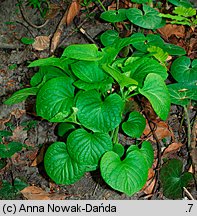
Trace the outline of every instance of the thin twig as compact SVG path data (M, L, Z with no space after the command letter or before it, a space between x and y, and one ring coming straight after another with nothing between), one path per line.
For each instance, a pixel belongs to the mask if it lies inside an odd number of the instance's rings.
M155 182L154 188L152 193L155 194L155 193L159 188L160 187L159 180L159 172L161 165L161 155L162 157L161 150L161 145L160 141L157 136L155 132L156 128L156 124L150 120L150 119L146 113L145 111L143 112L145 116L148 121L149 126L155 140L156 140L157 150L157 164L155 170L155 174L154 178L155 176L156 184ZM142 103L141 102L141 107L144 111L144 107ZM151 123L155 124L154 125L153 127Z
M197 191L197 147L196 143L197 133L197 115L196 113L195 117L192 130L191 137L191 150L190 154L192 162L194 174L195 186Z
M156 140L157 150L157 163L155 171L155 175L156 183L153 190L153 194L157 191L160 185L159 184L159 170L161 166L161 144L155 132L155 128L151 126L153 125L150 123L152 123L148 116L147 116L145 112L144 111L145 116L148 121L149 126L155 140Z
M197 147L196 144L196 139L197 133L196 135L197 131L197 114L195 114L194 123L193 121L193 126L191 134L191 148L193 149Z
M95 40L81 27L79 30L91 43L96 44L97 44Z
M99 182L97 182L93 192L92 195L93 196L94 196L98 188L99 184Z
M194 199L190 192L184 187L183 186L184 191L188 197L189 198L191 199L189 200L194 200Z
M11 182L12 186L14 186L14 182L13 169L13 162L11 158L9 158L9 160L11 164L10 174L11 176Z
M14 49L12 50L22 48L22 46L15 44L14 44L0 43L0 49Z
M64 37L64 39L60 42L59 46L61 47L65 42L65 40L66 42L68 38L78 31L79 31L79 30L85 23L88 19L88 17L86 17L79 25L70 32L68 33L66 37ZM98 7L96 7L89 13L89 17L90 16L95 13L98 9ZM103 3L102 4L106 1L107 0L105 0L101 2Z
M68 16L68 10L66 10L56 29L55 33L53 35L52 40L51 38L50 51L51 56L55 51L57 47L61 36L63 32L64 28L66 24L67 14Z
M120 5L119 1L120 0L116 0L116 10L119 10L119 3Z
M182 128L185 116L185 112L184 114L183 112L181 120L178 130L179 141L180 139L181 141L181 129L182 131L181 127Z
M30 29L28 24L26 22L22 22L17 20L16 23L17 23L25 27L31 35L34 39L36 36L34 32Z
M24 10L22 3L21 4L19 0L17 0L19 8L19 9L24 20L24 21L32 27L38 29L40 29L44 27L49 21L49 19L48 19L41 25L36 25L30 22L26 16Z
M153 193L159 188L159 181L158 183L159 177L159 172L161 165L161 144L156 134L154 129L153 129L150 121L148 119L150 129L151 129L153 136L156 141L157 149L157 161L155 177L157 180L154 188Z

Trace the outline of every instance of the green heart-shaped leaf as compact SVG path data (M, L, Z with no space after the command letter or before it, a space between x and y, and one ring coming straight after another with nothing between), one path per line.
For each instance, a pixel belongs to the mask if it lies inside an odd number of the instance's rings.
M175 103L174 104L183 106L188 104L189 102L189 100L197 100L197 87L195 83L187 83L183 82L185 83L179 83L171 84L167 86L170 94L171 99L171 103Z
M113 45L118 51L119 49L119 52L125 47L132 44L139 42L143 42L144 40L143 34L137 34L136 33L135 38L132 34L131 37L120 38L120 39L115 41Z
M144 82L144 85L142 89L139 89L139 92L147 98L149 98L148 99L153 107L153 108L159 117L164 120L168 117L168 115L170 108L170 96L167 88L164 81L163 80L160 75L151 73L149 74L148 74Z
M146 125L146 121L144 117L138 112L134 111L135 112L131 112L127 121L122 124L122 128L125 133L129 136L135 138L139 138L142 134L144 130Z
M88 91L89 90L94 90L92 89L100 90L102 92L106 92L110 89L111 89L112 84L114 81L111 77L107 77L107 78L99 82L95 82L91 83L82 81L83 80L78 80L73 83L74 85L75 86L80 89Z
M78 110L77 115L78 118L81 124L87 128L95 132L108 132L114 129L120 124L121 120L121 115L123 107L123 102L120 96L116 94L112 94L106 98L105 98L104 102L101 98L101 95L95 90L91 90L89 91L83 92L79 94L76 102L76 106Z
M160 176L160 178L163 188L164 195L168 198L174 199L181 198L182 196L182 188L187 186L188 183L193 179L193 175L192 174L187 172L183 173L182 174L182 169L183 165L181 161L176 159L172 159L165 163L161 169Z
M182 47L172 44L164 43L163 39L158 35L152 34L148 34L145 38L144 34L140 33L136 33L132 35L131 38L137 38L141 37L141 41L134 41L132 42L132 46L136 49L142 52L147 52L148 47L153 46L159 47L164 50L163 51L168 53L170 55L176 55L180 56L181 55L185 55L186 53L186 51ZM143 41L142 39L143 37Z
M105 153L101 160L100 166L101 170L101 174L106 183L112 187L114 189L125 193L130 196L141 189L144 185L147 179L148 169L146 163L144 159L138 151L133 152L133 154L130 153L130 157L126 157L122 162L119 157L116 153L111 151L112 152L109 152Z
M50 57L48 58L42 58L34 61L29 64L28 67L33 67L48 66L56 66L60 64L61 62L62 61L58 58L54 57Z
M67 77L57 77L59 78L54 78L50 80L43 85L38 93L37 97L36 106L36 110L38 115L50 121L56 122L60 122L64 120L70 113L71 115L71 109L73 105L74 95L74 86L72 85L73 81L71 78Z
M42 80L45 75L45 81L46 81L52 78L60 76L64 76L66 74L70 76L71 78L73 77L71 71L69 67L70 65L71 64L76 61L76 60L63 57L59 58L51 57L47 58L42 58L34 61L29 64L28 67L40 67L38 72L31 78L30 84L33 86L38 85ZM39 83L37 83L38 81Z
M119 9L118 11L112 10L107 11L102 13L100 17L101 18L106 21L113 23L117 22L121 22L127 19L126 15L126 11L128 10L124 9Z
M197 80L197 59L194 59L192 63L190 59L190 58L185 56L181 56L183 57L180 57L173 62L171 66L171 73L174 79L178 82L187 82L191 83L193 81Z
M146 182L148 174L148 165L141 151L137 148L135 150L131 150L127 153L126 157L122 162L119 156L115 152L111 151L105 153L101 159L100 165L101 173L102 176L106 183L110 185L113 189L123 192L130 196L141 189L143 187Z
M47 81L53 78L65 76L67 77L66 73L60 69L56 67L50 66L41 66L38 72L34 74L34 76L32 77L30 82L31 86L35 86L34 87L42 83L43 84Z
M143 4L143 11L140 11L142 10L136 8L132 8L128 9L126 15L129 20L136 25L137 25L143 28L150 29L154 29L162 27L162 18L158 16L159 14L160 13L151 7L145 4Z
M136 37L132 37L120 38L116 40L115 40L113 44L105 47L105 48L102 49L102 52L104 56L101 63L106 64L112 65L111 64L115 59L118 54L123 48L128 46L132 44L132 43L141 42L144 40L144 36L143 38L142 35L137 35Z
M103 45L105 46L109 46L113 44L115 40L116 41L118 38L119 40L119 33L117 31L113 30L109 30L105 31L101 36L100 39Z
M142 144L142 146L140 150L146 161L149 169L150 168L151 168L153 164L154 160L154 153L153 148L151 143L147 141L144 141Z
M98 163L102 155L107 151L111 151L112 149L112 142L110 136L107 134L101 133L95 132L97 133L89 133L83 129L78 129L73 132L68 136L67 145L69 155L77 162L84 165L89 165L93 166L98 165Z
M22 143L18 142L11 142L7 145L3 144L0 144L0 158L9 158L17 152L22 150Z
M44 159L44 165L47 173L51 179L55 181L55 183L60 184L70 184L74 183L81 178L84 174L86 170L86 167L78 163L72 159L68 153L66 144L62 142L54 142L47 150Z
M67 57L73 59L88 61L95 61L99 60L103 57L101 52L98 51L98 47L94 44L75 44L67 47L64 51L62 55L62 57Z
M176 55L178 56L185 55L186 53L185 49L179 46L172 44L165 43L164 45L160 46L162 49L170 55L174 55L172 56Z
M158 35L152 34L148 34L147 36L143 36L145 35L141 33L136 33L131 36L132 38L143 37L143 41L136 41L132 43L132 46L136 49L143 52L147 52L147 48L150 46L157 46L159 47L163 45L164 43L163 39Z
M145 58L140 58L132 62L132 59L130 59L131 61L126 64L122 69L124 72L128 72L130 73L130 77L135 80L138 81L138 85L140 88L143 84L145 78L148 74L152 73L160 75L164 81L166 79L168 75L167 73L167 69L163 66L157 61L153 59L144 57Z
M137 150L141 152L142 154L142 155L146 161L147 163L148 168L151 168L154 160L154 153L153 148L150 142L146 141L145 140L142 144L141 149L140 147L140 151L139 148L135 145L131 145L127 150L127 154L131 151Z
M113 66L107 65L103 65L103 69L116 80L119 84L121 88L126 87L124 86L128 87L134 85L138 85L138 82L136 80L129 77L122 73L121 72L121 71L117 69L112 67Z
M107 76L104 72L99 66L98 62L94 61L94 62L83 61L79 61L71 65L72 70L75 75L81 80L85 82L91 83L100 82L107 78Z

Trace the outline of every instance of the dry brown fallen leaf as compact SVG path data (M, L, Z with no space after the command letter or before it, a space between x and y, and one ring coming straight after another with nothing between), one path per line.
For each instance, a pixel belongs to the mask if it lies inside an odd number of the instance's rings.
M51 194L38 187L34 186L31 186L24 188L21 192L24 197L28 200L61 200L65 199L66 195L64 194L57 194L55 193Z
M67 16L66 19L66 24L69 25L70 25L73 20L75 17L79 12L81 8L80 0L75 0L77 1L73 1L70 6L68 10Z
M188 172L189 172L193 174L194 174L194 169L193 165L190 165L189 170L188 168Z
M144 97L142 97L141 102L141 103L143 107L144 112L147 118L147 119L152 120L158 119L158 117L153 108L150 102Z
M165 155L169 153L172 153L180 149L183 145L182 143L173 143L169 145L167 145L169 146L165 148L162 155L164 156Z
M119 4L119 8L131 8L134 3L131 2L131 0L127 0L123 1L120 1ZM117 9L117 2L116 4L116 8L114 9Z
M80 0L76 0L76 1L73 0L69 7L65 12L52 38L51 43L50 49L50 53L54 53L59 43L60 39L61 36L64 30L65 25L67 25L71 24L71 23L76 15L77 15L81 8Z
M153 169L154 168L150 168L148 172L148 180L154 177L155 173Z
M39 153L34 160L31 165L32 166L36 166L42 162L44 157L45 147L46 149L45 145L43 145L39 152Z
M26 199L31 200L50 200L49 195L50 194L46 192L42 190L42 189L35 186L31 186L24 188L21 192Z
M158 139L161 140L167 137L172 137L172 139L174 139L174 135L171 129L167 123L166 122L153 120L153 124L154 123L156 128L155 133ZM151 134L151 131L148 123L147 122L145 129L143 133L147 136L147 135ZM149 139L153 141L154 139L152 135ZM153 127L154 129L154 126Z
M195 38L190 38L189 43L188 49L187 54L188 52L188 57L193 58L191 59L195 59L197 55L196 56L197 44L197 34L193 37Z
M146 183L142 189L142 192L143 190L145 194L150 194L152 193L156 182L155 177L155 173L153 169L151 168L150 167L148 174L148 179Z
M61 8L58 4L52 3L48 4L51 5L49 7L49 11L47 11L45 18L47 19L51 19L55 18L61 9Z
M50 42L50 38L47 36L37 36L35 39L34 43L32 45L35 50L41 51L46 49L49 48Z
M185 36L185 27L182 25L176 25L168 24L163 27L157 30L159 34L160 32L161 36L167 40L173 35L178 36L176 37L184 38Z
M156 179L155 178L151 178L153 179L148 180L145 185L143 190L145 194L148 194L146 195L151 194L152 194L154 188L156 183Z

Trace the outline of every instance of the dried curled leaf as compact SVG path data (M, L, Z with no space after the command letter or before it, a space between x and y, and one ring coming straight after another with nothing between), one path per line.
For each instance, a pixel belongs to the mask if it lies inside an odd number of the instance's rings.
M47 36L37 36L35 39L35 41L32 45L34 49L41 51L46 49L49 48L50 42L50 38Z
M174 152L180 149L183 145L182 143L174 143L170 144L167 148L164 149L163 156L169 153L170 153Z
M70 6L68 10L66 21L66 24L69 25L70 25L74 18L79 12L81 8L80 0L75 0L77 1L73 1Z
M55 194L57 193L51 194L45 191L41 188L34 186L30 186L25 188L21 191L21 192L26 199L29 200L61 200L65 199L66 195L64 194Z
M168 124L166 122L162 121L156 122L158 121L153 120L153 121L155 125L153 127L155 130L155 134L156 134L158 139L161 140L167 137L171 137L174 138L174 135ZM148 123L147 122L146 127L144 131L144 135L146 135L146 136L150 134L151 132L151 130ZM151 135L150 140L154 140L152 136Z
M166 24L165 26L157 30L161 35L162 36L166 39L170 38L173 34L174 35L178 37L183 38L185 37L185 27L182 25L178 25Z

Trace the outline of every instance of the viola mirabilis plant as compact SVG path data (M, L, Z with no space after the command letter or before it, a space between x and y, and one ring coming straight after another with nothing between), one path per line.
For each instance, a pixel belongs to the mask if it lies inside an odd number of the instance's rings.
M170 96L165 81L168 75L167 68L164 63L166 56L166 50L173 52L178 48L173 48L163 42L161 38L151 38L155 36L146 37L140 33L134 34L130 37L124 38L120 38L117 33L107 31L101 38L105 47L99 50L95 44L77 44L68 46L64 51L60 58L52 57L37 60L31 63L28 67L40 67L39 71L30 80L31 87L22 89L15 93L8 99L4 103L9 105L23 101L30 95L36 95L36 109L37 115L51 122L55 122L59 123L59 131L61 134L68 133L64 142L55 142L48 149L45 155L44 164L47 174L58 184L72 184L81 178L85 172L92 171L100 168L101 174L106 183L114 189L125 193L131 195L140 190L146 182L148 175L148 171L153 162L153 149L151 145L147 140L138 145L132 145L127 149L119 143L118 138L119 129L121 130L128 136L135 138L139 138L142 134L144 130L146 122L142 114L136 111L128 111L127 105L130 98L140 94L144 96L149 100L158 116L164 120L168 117L170 106ZM131 46L136 52L129 56L124 58L117 57L119 53L125 46ZM107 42L108 35L112 33L117 36Z

